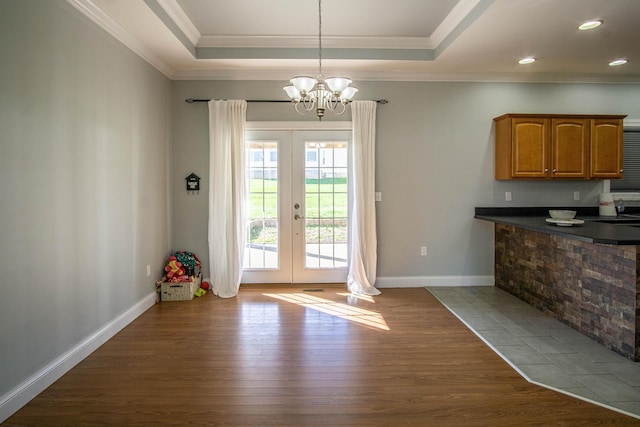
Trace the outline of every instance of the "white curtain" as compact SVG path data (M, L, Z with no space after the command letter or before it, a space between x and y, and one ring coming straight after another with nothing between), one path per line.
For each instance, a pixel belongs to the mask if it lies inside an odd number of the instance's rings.
M228 101L209 101L209 135L210 139L209 190L209 220L208 233L210 274L213 292L220 297L226 298L235 297L239 289L242 272L245 238L245 181L244 177L245 159L244 135L246 118L246 101L238 100Z
M373 101L355 101L351 104L352 112L353 140L352 146L353 154L353 209L351 221L351 252L348 279L348 287L350 292L354 294L379 295L380 291L374 286L376 280L377 248L375 202L375 139L376 111L377 103Z

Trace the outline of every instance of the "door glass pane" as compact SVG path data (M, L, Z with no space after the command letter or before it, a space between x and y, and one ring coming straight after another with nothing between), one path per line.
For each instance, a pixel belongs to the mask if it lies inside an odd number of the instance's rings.
M313 269L326 269L343 268L347 266L348 228L348 200L347 163L348 155L346 142L306 142L305 149L305 267Z
M243 269L277 269L279 264L278 199L278 149L277 142L254 142L247 142L246 169L246 176L248 180L249 218L247 228L247 233Z

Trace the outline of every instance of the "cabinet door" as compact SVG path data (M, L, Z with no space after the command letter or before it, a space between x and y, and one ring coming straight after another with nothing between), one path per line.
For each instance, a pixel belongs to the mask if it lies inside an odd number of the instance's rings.
M512 178L544 178L548 177L549 139L549 119L541 118L513 118L511 131L512 143Z
M623 128L622 119L591 119L591 151L590 174L591 178L620 179L623 173Z
M577 118L553 118L551 124L551 177L561 179L584 179L588 178L589 144L589 120Z

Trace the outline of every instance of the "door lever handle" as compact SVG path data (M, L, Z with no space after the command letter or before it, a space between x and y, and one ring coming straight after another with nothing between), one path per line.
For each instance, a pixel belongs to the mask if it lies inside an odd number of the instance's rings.
M299 215L300 214L295 214L294 217L295 221L296 220L304 219L304 217Z

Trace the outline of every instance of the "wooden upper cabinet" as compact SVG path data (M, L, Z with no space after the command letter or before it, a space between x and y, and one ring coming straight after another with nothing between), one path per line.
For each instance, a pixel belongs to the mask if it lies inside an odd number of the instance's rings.
M591 122L591 152L590 173L591 177L609 179L618 179L623 177L623 119L593 119Z
M551 173L550 177L561 179L587 179L589 176L589 120L576 118L555 118L551 120Z
M548 120L535 118L514 118L511 124L511 176L515 178L545 178L548 172L549 144L549 125Z
M626 116L549 115L537 114L506 114L495 119L496 149L495 179L579 179L602 178L621 178L622 160L622 119Z

